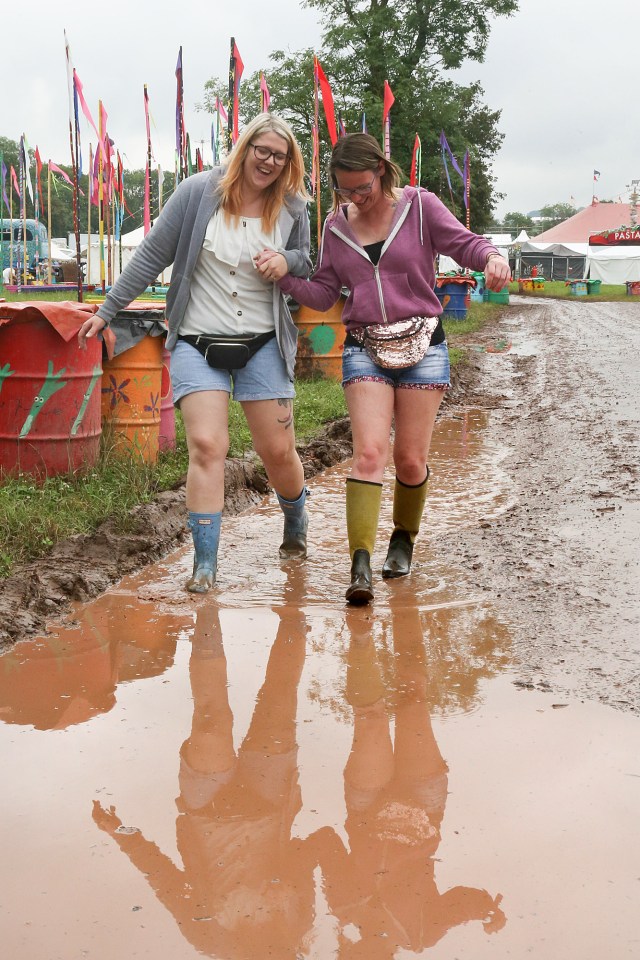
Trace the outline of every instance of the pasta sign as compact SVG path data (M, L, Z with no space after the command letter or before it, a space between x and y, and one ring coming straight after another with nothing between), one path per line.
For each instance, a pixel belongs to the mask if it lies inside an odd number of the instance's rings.
M626 228L622 227L617 230L605 231L598 233L589 235L589 245L593 246L624 245L640 245L640 229L634 228Z

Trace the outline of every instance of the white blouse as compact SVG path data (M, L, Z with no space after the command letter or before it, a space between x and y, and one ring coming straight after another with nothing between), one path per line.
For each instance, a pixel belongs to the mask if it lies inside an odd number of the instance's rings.
M282 241L278 223L269 235L263 231L261 218L240 217L227 224L222 210L217 210L209 222L190 286L190 299L180 329L180 334L242 335L268 332L274 328L273 298L273 283L264 279L255 267L253 257L266 248L281 251Z

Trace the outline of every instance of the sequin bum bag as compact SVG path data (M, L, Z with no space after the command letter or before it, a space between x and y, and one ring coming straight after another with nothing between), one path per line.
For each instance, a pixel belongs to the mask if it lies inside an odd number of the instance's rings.
M383 368L396 369L411 367L424 357L429 347L432 336L438 324L439 317L413 317L387 324L372 324L354 329L349 332L362 346L373 361Z

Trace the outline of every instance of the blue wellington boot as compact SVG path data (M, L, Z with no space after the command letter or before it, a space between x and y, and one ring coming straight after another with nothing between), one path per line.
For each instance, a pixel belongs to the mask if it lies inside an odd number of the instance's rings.
M301 494L295 501L287 500L276 493L277 498L284 515L284 522L283 541L279 549L279 555L281 559L305 559L307 555L307 545L308 513L305 504L308 493L308 489L304 486Z
M217 559L221 525L221 512L209 514L189 512L188 523L192 533L195 551L193 573L186 586L188 591L195 593L206 593L213 586L216 577Z

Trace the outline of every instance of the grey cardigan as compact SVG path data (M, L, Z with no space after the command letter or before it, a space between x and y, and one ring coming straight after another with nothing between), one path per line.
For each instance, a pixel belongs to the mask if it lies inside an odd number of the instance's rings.
M166 267L173 264L171 281L166 299L166 315L168 324L167 349L173 350L189 299L191 278L203 243L207 225L221 202L217 188L223 172L219 167L210 171L192 175L180 184L163 209L161 214L108 294L96 314L109 324L119 310L123 310L157 278ZM279 218L283 247L279 252L285 257L290 274L306 278L312 270L309 256L310 232L306 203L300 196L287 196ZM275 283L273 289L273 306L276 337L289 377L293 381L298 333L283 294Z

